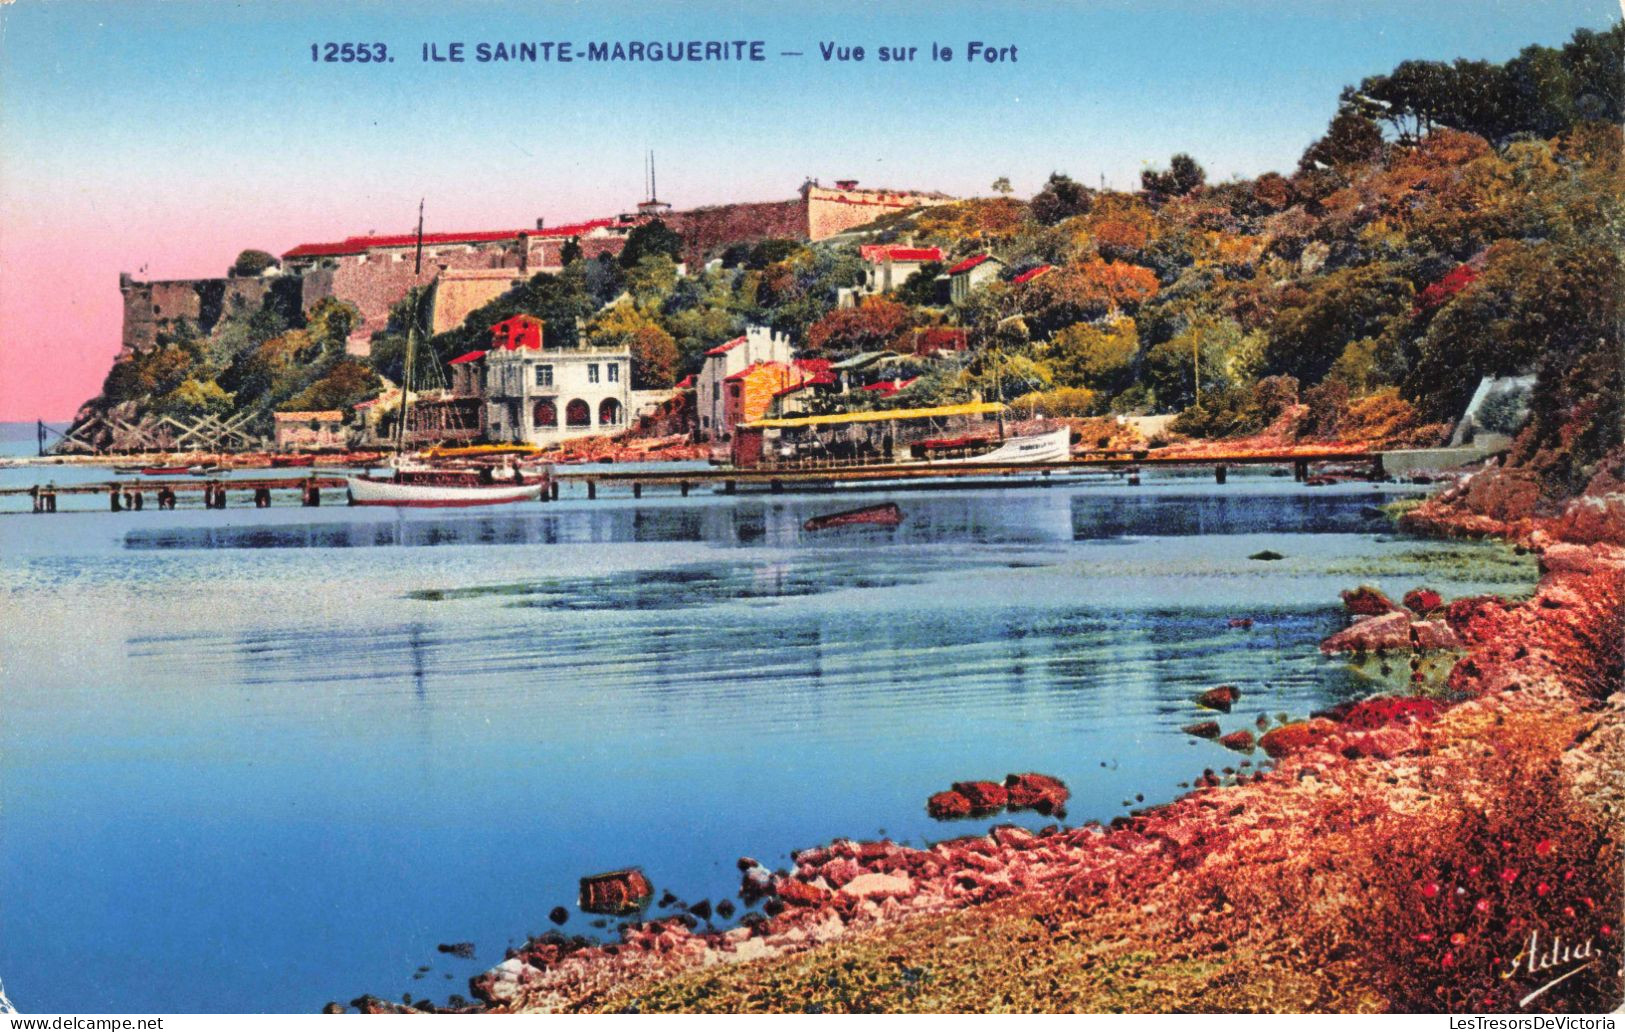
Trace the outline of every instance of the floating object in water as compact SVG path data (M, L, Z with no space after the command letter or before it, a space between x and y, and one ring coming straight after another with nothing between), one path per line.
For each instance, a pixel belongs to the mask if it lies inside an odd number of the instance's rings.
M562 906L556 906L549 912L549 919L556 925L563 925L568 919L568 912L566 908Z
M474 956L475 948L474 944L470 942L460 942L458 943L442 943L437 946L438 952L449 954L468 960Z
M647 907L654 894L653 886L638 867L580 878L579 909L589 913L622 916L634 913Z
M1215 721L1203 721L1187 725L1182 728L1183 732L1194 737L1209 739L1217 739L1221 733L1220 725Z
M1228 622L1229 628L1242 629L1250 629L1254 624L1253 618L1243 617L1237 618L1230 618Z
M1281 560L1285 558L1283 554L1269 550L1265 550L1252 554L1248 558L1252 560L1269 561L1274 561Z
M804 523L803 530L811 532L842 526L865 524L883 526L897 526L902 522L903 514L900 508L894 503L888 502L811 518Z
M1220 685L1206 691L1197 696L1195 700L1202 707L1228 713L1235 702L1239 699L1241 694L1239 688L1233 685Z

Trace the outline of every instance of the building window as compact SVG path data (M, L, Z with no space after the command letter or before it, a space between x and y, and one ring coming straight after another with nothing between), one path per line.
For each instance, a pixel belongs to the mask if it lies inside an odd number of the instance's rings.
M557 410L552 400L543 400L536 403L533 410L533 425L537 428L555 429L558 425Z
M607 398L602 401L599 410L599 425L609 426L618 425L621 421L621 407L619 401L614 398ZM609 368L614 369L614 365Z
M566 425L572 428L587 427L591 426L591 410L586 401L579 399L574 399L566 406Z
M607 379L611 384L619 381L619 367L618 363L610 363L607 367Z
M553 375L553 367L550 365L538 365L535 369L535 386L542 387L552 386L554 382Z
M598 363L589 363L587 366L587 378L589 383L596 383L600 382L600 367Z

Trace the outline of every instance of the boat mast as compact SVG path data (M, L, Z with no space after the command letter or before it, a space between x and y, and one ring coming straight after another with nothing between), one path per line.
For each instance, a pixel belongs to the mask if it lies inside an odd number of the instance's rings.
M395 450L398 457L405 449L417 338L417 319L418 289L416 285L408 293L408 331L402 378L402 391ZM414 285L421 271L424 201L420 199L419 219L417 224L414 266Z

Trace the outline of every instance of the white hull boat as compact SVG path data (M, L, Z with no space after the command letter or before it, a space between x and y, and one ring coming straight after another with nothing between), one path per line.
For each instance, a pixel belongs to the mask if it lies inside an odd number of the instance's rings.
M928 465L983 464L1015 464L1064 462L1070 460L1071 430L1064 427L1044 434L1008 438L991 451L968 457L928 460Z
M467 486L379 479L364 477L345 477L351 505L366 505L414 507L465 507L533 501L539 498L547 486L545 480L533 483L476 485Z

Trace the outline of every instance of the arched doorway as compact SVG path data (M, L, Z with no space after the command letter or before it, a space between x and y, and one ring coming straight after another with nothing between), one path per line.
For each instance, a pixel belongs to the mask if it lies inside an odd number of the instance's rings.
M599 409L599 425L604 426L618 425L621 421L621 404L616 398L606 398L601 403Z
M566 425L572 428L591 427L591 408L584 400L576 399L569 402L566 408Z
M533 426L539 429L553 429L558 427L558 418L556 406L552 400L542 400L535 404L533 412Z

